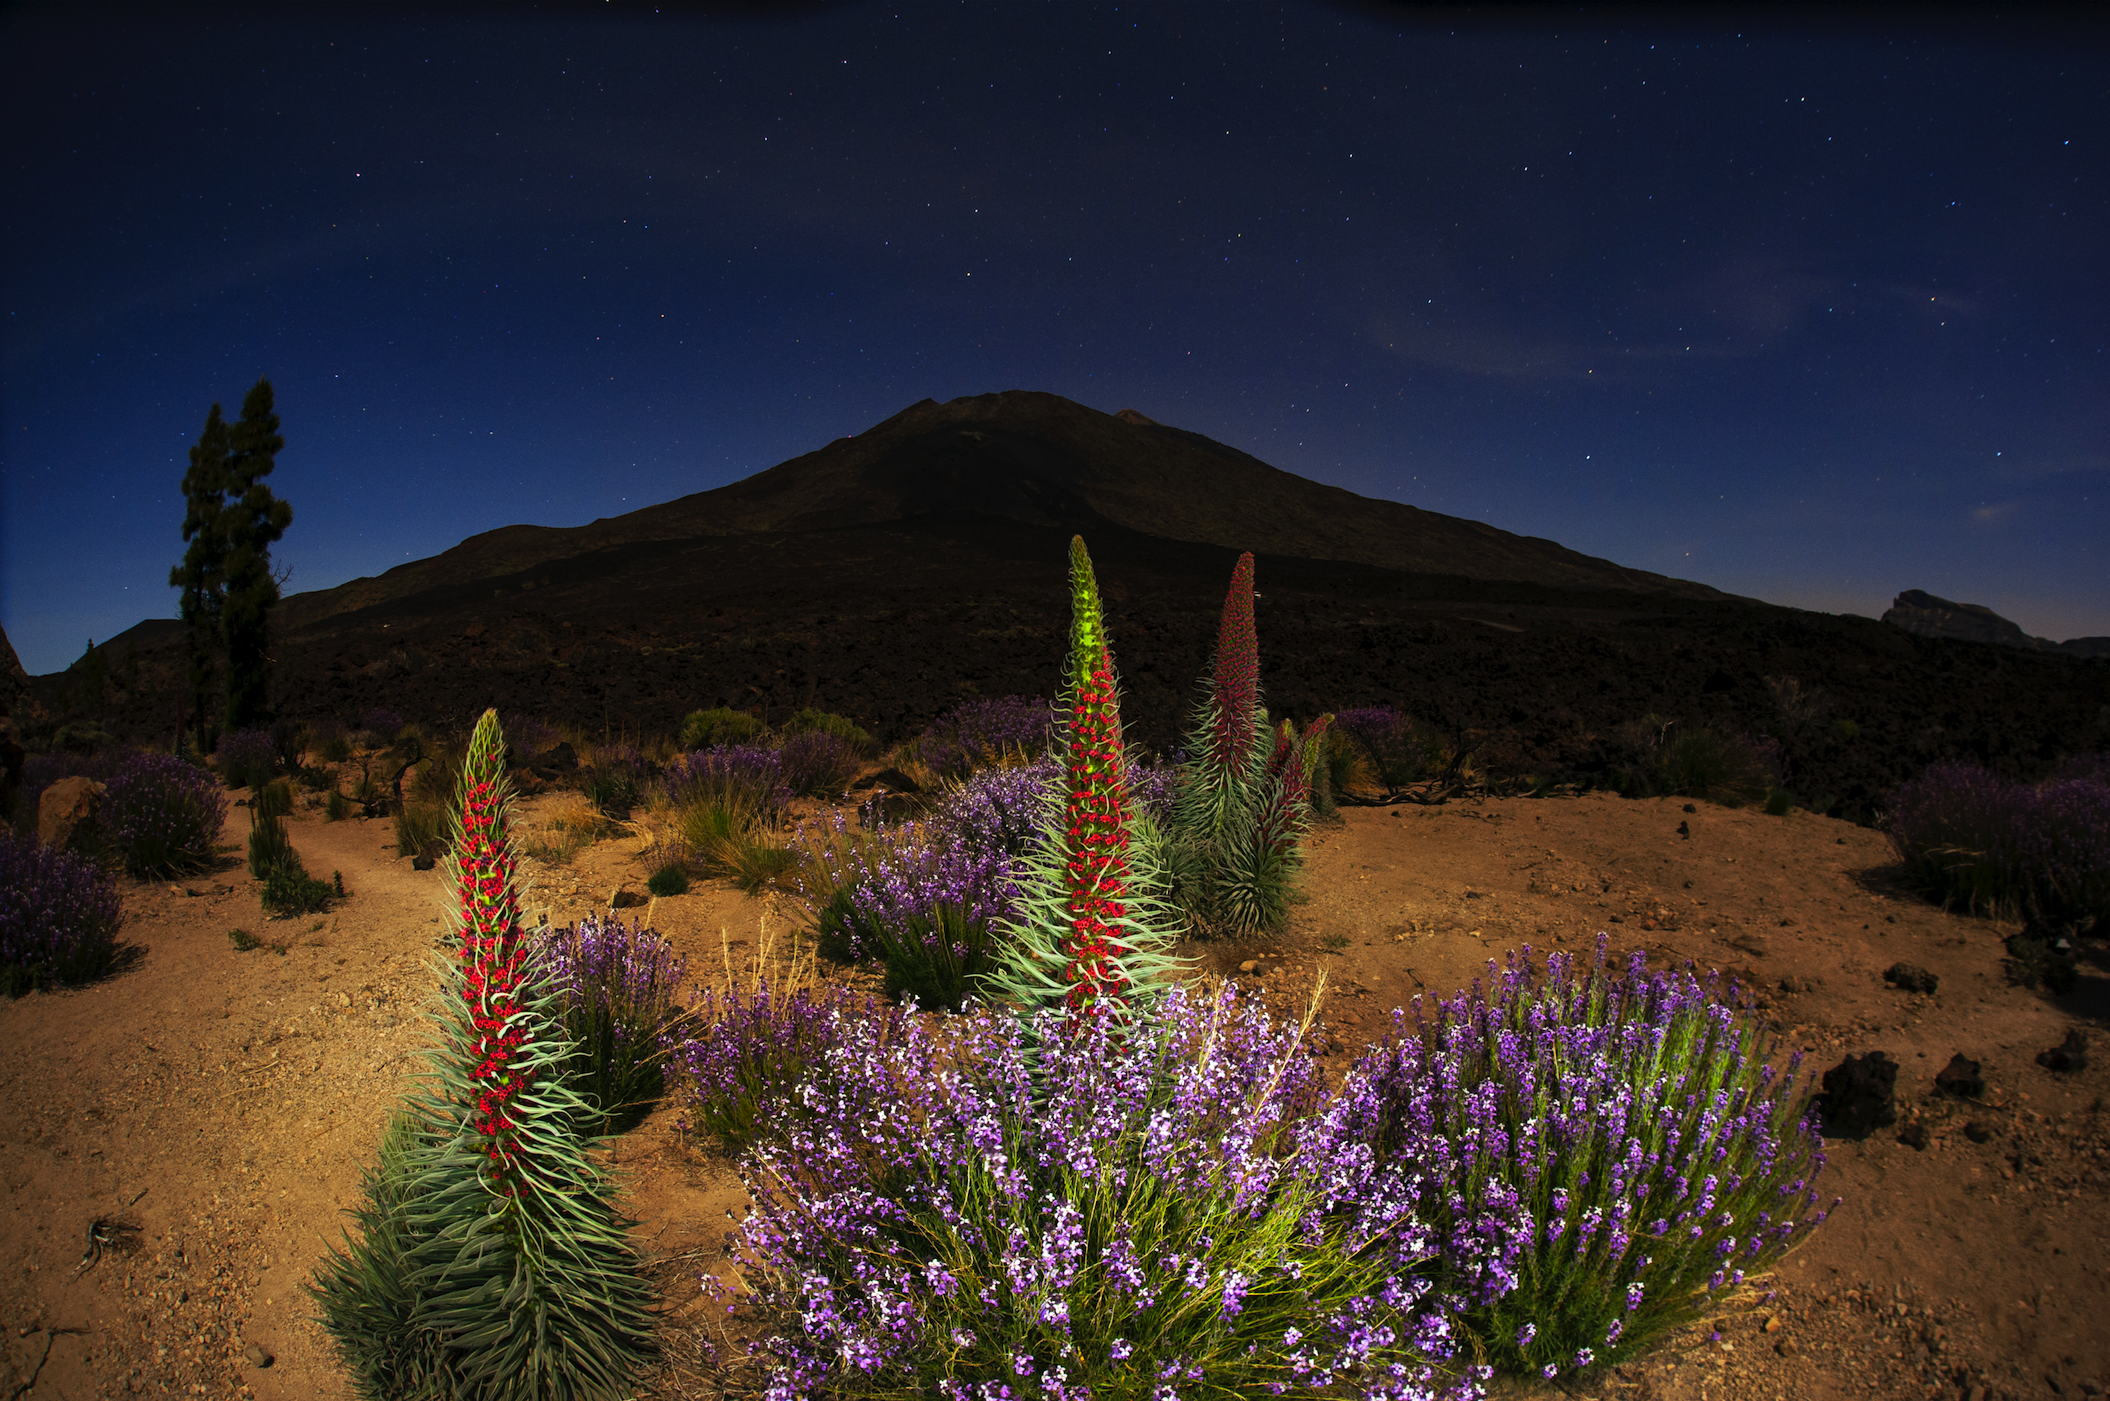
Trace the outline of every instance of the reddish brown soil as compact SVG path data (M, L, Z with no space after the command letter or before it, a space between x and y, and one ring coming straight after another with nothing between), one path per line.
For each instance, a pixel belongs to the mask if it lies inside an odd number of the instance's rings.
M1847 1202L1754 1296L1646 1360L1573 1389L1590 1398L1746 1398L2073 1396L2110 1380L2104 1241L2110 1145L2103 1109L2110 1046L2099 1037L2110 981L2089 965L2079 993L2057 1001L2007 984L1997 922L1938 911L1895 885L1892 856L1880 835L1838 821L1598 797L1350 810L1315 836L1307 900L1278 944L1189 949L1214 974L1256 959L1269 998L1297 1007L1321 968L1329 980L1324 1016L1353 1043L1381 1033L1392 1008L1421 992L1448 996L1512 947L1589 949L1602 929L1616 950L1733 971L1768 989L1765 1011L1821 1070L1849 1052L1883 1048L1900 1062L1900 1127L1917 1115L1932 1132L1923 1151L1885 1130L1859 1144L1833 1140L1822 1186ZM442 881L396 858L386 825L304 816L293 831L311 872L341 871L351 897L325 916L268 922L240 866L178 884L127 883L125 936L140 952L121 972L90 988L0 1003L0 1170L8 1200L0 1218L0 1381L10 1396L231 1395L325 1401L351 1394L301 1288L342 1223L427 1031L416 1013L437 985L426 958L450 934ZM671 1107L613 1145L639 1245L664 1283L671 1365L654 1395L705 1395L710 1379L686 1364L710 1319L695 1292L696 1272L723 1268L722 1235L744 1194L723 1155L678 1135ZM719 885L657 902L650 916L704 975L752 950L767 916L784 933L789 913ZM634 840L603 840L563 868L531 867L530 907L564 920L603 906L616 885L642 883ZM1932 1078L1956 1051L1985 1064L1982 1103L1937 1097ZM2077 1026L2097 1031L2096 1065L2055 1076L2034 1059ZM1935 996L1910 997L1885 986L1882 969L1903 959L1940 975ZM97 1218L132 1226L85 1271L82 1252ZM233 926L283 947L235 951Z

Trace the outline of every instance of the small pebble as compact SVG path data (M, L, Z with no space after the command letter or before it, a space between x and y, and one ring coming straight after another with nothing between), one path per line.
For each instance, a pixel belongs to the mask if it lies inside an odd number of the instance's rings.
M252 1342L243 1349L243 1357L258 1369L269 1368L275 1360L272 1354L258 1344Z

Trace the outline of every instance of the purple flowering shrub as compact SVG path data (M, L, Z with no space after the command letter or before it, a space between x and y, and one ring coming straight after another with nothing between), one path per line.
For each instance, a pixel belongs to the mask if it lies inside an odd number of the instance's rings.
M258 728L230 731L220 737L215 753L223 780L228 788L260 788L276 774L280 752L269 729Z
M202 869L211 863L225 821L227 802L220 783L209 773L167 753L143 752L131 755L108 781L101 818L128 871L142 875L167 875Z
M561 1023L576 1051L567 1080L592 1110L601 1132L618 1132L640 1121L662 1091L662 1063L678 1008L674 998L685 964L664 939L642 927L627 927L620 916L588 916L574 926L540 930L530 943L528 957L555 990Z
M912 1018L880 1034L852 1023L831 1065L797 1092L805 1112L742 1161L756 1209L739 1232L756 1290L748 1299L776 1330L764 1342L774 1399L845 1390L872 1396L1046 1399L1121 1396L1249 1397L1323 1388L1343 1380L1373 1399L1476 1393L1476 1382L1439 1371L1451 1354L1447 1324L1434 1307L1430 1271L1398 1264L1427 1257L1432 1242L1403 1211L1331 1211L1294 1150L1295 1130L1321 1094L1300 1027L1272 1025L1263 1010L1174 986L1149 1019L977 1016L940 1027Z
M1436 1233L1449 1302L1488 1360L1503 1370L1553 1375L1627 1357L1706 1310L1713 1294L1772 1264L1801 1235L1825 1219L1811 1185L1824 1164L1821 1138L1796 1081L1799 1054L1782 1075L1767 1062L1768 1039L1692 975L1649 975L1639 953L1621 974L1606 969L1602 939L1594 966L1578 975L1572 956L1553 954L1543 977L1514 955L1489 996L1478 985L1425 1016L1417 998L1411 1023L1398 1013L1392 1040L1359 1058L1307 1142L1326 1167L1327 1198L1353 1213L1405 1199Z
M830 1063L854 1027L874 1027L881 1040L898 1033L911 1014L840 987L790 986L790 979L756 975L743 991L729 979L725 988L705 988L692 1001L670 1042L667 1061L668 1078L683 1089L685 1122L737 1150L773 1132L801 1112L793 1094L813 1071Z
M841 795L863 767L863 758L856 743L828 729L813 728L795 733L783 741L778 750L784 782L796 794L803 796Z
M563 737L555 727L540 719L518 712L511 712L501 716L501 726L509 745L508 762L524 763L532 757L541 755L556 747Z
M115 956L115 935L122 922L121 902L112 877L87 857L48 846L0 827L0 991L14 996L46 983L71 984L89 981L107 971Z
M978 769L1029 760L1045 752L1053 739L1053 711L1046 697L1011 696L967 702L939 717L909 748L909 757L943 778L960 778Z
M2110 767L2099 755L2068 761L2056 779L2037 786L2004 778L1976 765L1940 764L1897 789L1885 827L1911 878L1930 892L1973 909L2004 910L2057 922L2110 921L2110 781Z
M783 758L776 750L761 744L728 744L690 753L668 765L662 780L671 803L677 808L720 807L757 818L773 820L794 795L785 775Z
M995 926L1017 901L1010 854L993 842L961 840L955 832L924 822L881 827L853 840L836 813L817 828L803 829L796 840L806 860L798 895L810 915L821 951L839 962L883 961L889 996L913 995L921 1006L961 1009L980 977L991 969L997 955Z
M1359 763L1352 765L1390 794L1441 771L1448 757L1441 739L1392 706L1370 706L1336 712L1334 730L1346 739ZM1338 788L1351 774L1344 771L1333 773Z

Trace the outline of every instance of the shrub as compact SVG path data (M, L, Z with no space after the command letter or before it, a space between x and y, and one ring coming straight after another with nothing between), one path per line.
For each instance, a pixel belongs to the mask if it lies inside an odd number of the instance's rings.
M1405 1195L1443 1241L1444 1284L1476 1344L1500 1369L1548 1376L1626 1358L1705 1311L1715 1293L1776 1261L1796 1234L1822 1222L1811 1185L1824 1163L1821 1138L1795 1077L1800 1057L1776 1077L1766 1035L1690 975L1649 975L1639 953L1618 975L1606 969L1602 939L1594 966L1579 975L1569 955L1553 954L1544 977L1514 955L1489 996L1477 985L1425 1018L1418 998L1411 1023L1396 1013L1393 1040L1358 1059L1304 1145L1320 1161L1350 1165L1328 1183L1330 1199L1346 1207Z
M346 819L351 813L351 803L341 791L333 788L326 799L325 810L326 820L334 822Z
M258 789L268 783L277 770L280 755L269 730L262 729L232 730L221 737L215 752L223 780L228 787Z
M1786 789L1776 789L1769 793L1765 801L1764 810L1768 815L1781 816L1788 815L1794 807L1792 795Z
M1344 792L1359 779L1367 779L1393 797L1406 787L1443 772L1449 756L1442 739L1393 706L1376 706L1344 710L1334 715L1338 739L1329 744L1325 758L1335 793Z
M261 907L276 917L283 918L324 910L329 900L343 892L330 883L309 876L297 858L271 870L265 879L260 896Z
M327 763L345 763L351 758L352 750L350 737L339 722L332 720L319 727L314 738L319 747L320 757Z
M792 1093L815 1071L836 1063L852 1034L887 1040L899 1035L911 1014L840 986L797 986L795 977L769 977L758 969L743 990L730 979L725 986L706 989L693 1001L668 1060L668 1075L683 1087L685 1124L720 1139L729 1149L743 1149L773 1132L782 1135L804 1110Z
M1236 936L1281 929L1285 923L1311 814L1309 784L1331 716L1322 716L1301 739L1287 720L1272 732L1260 701L1258 652L1253 609L1253 556L1248 552L1237 561L1223 610L1217 644L1178 778L1177 795L1167 830L1166 854L1179 904L1189 920L1203 931Z
M961 778L977 769L1025 762L1047 751L1055 733L1053 713L1045 697L1010 696L966 702L940 717L907 747L907 757L941 778Z
M1896 790L1886 828L1910 878L1932 894L1976 910L1997 911L2070 925L2089 918L2110 922L2110 783L2088 776L2058 779L2036 786L2003 778L1975 765L1938 765ZM2105 764L2098 757L2092 770L2087 760L2070 761L2062 772L2101 773Z
M115 959L115 936L122 923L122 906L113 878L95 863L75 853L48 847L0 827L0 990L12 997L45 984L76 984L92 980L107 971Z
M740 1229L761 1309L779 1327L767 1341L773 1396L836 1394L900 1397L1252 1396L1322 1387L1354 1375L1367 1396L1432 1396L1442 1385L1443 1321L1424 1300L1428 1281L1394 1265L1424 1239L1395 1214L1325 1215L1318 1185L1286 1166L1292 1130L1319 1090L1298 1029L1276 1030L1260 1012L1236 1016L1232 1001L1171 988L1152 1019L1072 1018L1057 1006L1028 1023L1009 1016L976 1017L950 1028L947 1045L926 1021L842 1025L843 1045L800 1097L809 1112L747 1158L757 1208Z
M689 888L688 876L679 862L670 862L653 871L647 881L647 892L656 897L669 897L684 894Z
M431 1054L431 1087L413 1097L388 1137L355 1216L361 1232L323 1260L310 1291L358 1389L366 1395L624 1398L653 1352L651 1299L604 1173L591 1162L578 1125L593 1112L568 1082L572 1047L561 1031L557 996L529 965L512 882L503 737L493 711L477 725L464 767L462 831L458 846L459 950L448 968L440 1017L444 1040Z
M678 745L684 750L710 749L730 745L748 744L758 739L765 731L763 723L752 715L725 707L692 712L684 718Z
M400 857L437 859L445 854L450 842L450 815L443 809L428 806L406 807L397 812L394 818L395 843Z
M501 716L501 723L509 744L508 762L514 765L524 764L533 757L546 753L561 742L562 736L555 727L540 719L516 712Z
M276 759L290 773L300 771L310 740L310 732L306 726L292 720L279 720L269 728Z
M681 839L697 869L710 877L731 879L750 895L797 866L798 853L773 841L775 825L737 807L702 804L686 809L679 823Z
M1057 756L1044 754L1027 765L979 770L948 788L926 824L933 841L991 848L1013 857L1022 855L1037 838L1046 820L1049 791L1061 782L1062 766Z
M102 815L105 826L128 871L141 875L170 875L203 869L212 862L228 808L220 783L209 774L174 756L148 752L130 755L108 782Z
M809 708L796 712L782 728L787 737L815 731L830 734L843 741L860 757L868 757L878 752L878 744L871 735L851 720L839 715Z
M792 792L801 796L840 796L862 768L862 757L851 742L826 729L812 729L792 735L778 749L784 782Z
M592 1134L620 1132L638 1124L660 1096L666 1036L676 1014L674 995L684 964L665 940L612 914L605 919L591 915L576 925L541 931L527 949L537 976L548 981L557 997L557 1016L577 1052L567 1078L591 1111L582 1126Z
M776 750L760 745L724 745L686 755L667 767L662 780L672 805L685 809L704 806L724 807L750 821L774 821L793 795L785 777L783 759Z
M369 747L378 747L391 743L404 726L403 718L392 709L377 706L366 711L360 722L360 728L367 734Z
M602 813L613 819L623 820L643 799L650 767L638 749L625 745L598 745L591 747L579 775L581 789Z
M248 843L248 870L253 878L262 880L289 862L297 862L284 821L292 807L290 786L282 779L264 785L255 790L251 811L251 831Z
M1723 735L1705 726L1675 729L1659 752L1657 788L1667 794L1715 801L1731 807L1766 800L1780 776L1777 755L1761 744L1741 737Z

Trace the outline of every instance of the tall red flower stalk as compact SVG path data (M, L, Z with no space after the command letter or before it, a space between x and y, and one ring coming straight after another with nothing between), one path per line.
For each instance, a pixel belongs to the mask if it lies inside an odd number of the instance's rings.
M483 1179L494 1192L508 1196L517 1193L521 1168L518 1120L514 1104L531 1082L535 1071L527 1056L530 1018L523 1016L522 989L526 951L514 883L514 860L505 830L503 741L496 722L478 725L465 762L462 789L461 835L454 861L460 926L459 961L466 1012L473 1034L470 1074L475 1092L472 1124L487 1160Z
M1156 844L1131 803L1114 664L1093 568L1080 536L1071 541L1072 630L1058 735L1068 762L1049 799L1050 820L1020 868L1018 912L1008 931L1006 963L993 979L993 988L1032 1009L1061 1005L1074 1028L1080 1019L1102 1015L1129 1016L1138 1000L1152 1000L1179 967L1168 953L1178 927L1163 899L1165 884Z

